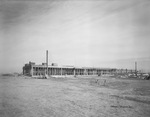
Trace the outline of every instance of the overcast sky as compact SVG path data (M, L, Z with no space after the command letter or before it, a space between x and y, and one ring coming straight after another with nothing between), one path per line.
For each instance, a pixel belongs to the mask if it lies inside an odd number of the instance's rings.
M49 50L49 63L58 63L58 65L69 65L95 67L123 68L134 69L134 62L137 61L138 63L138 69L142 69L146 71L150 70L150 4L149 0L36 0L38 1L30 0L23 1L19 0L7 0L5 1L0 1L0 72L21 72L24 64L30 61L36 62L38 64L45 62L45 58L46 50Z

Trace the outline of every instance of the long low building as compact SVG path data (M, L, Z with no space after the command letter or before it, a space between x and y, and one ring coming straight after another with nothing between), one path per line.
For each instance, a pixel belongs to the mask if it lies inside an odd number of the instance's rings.
M47 65L46 63L42 63L41 65L37 65L33 62L30 62L26 64L23 67L23 74L28 76L35 77L39 77L43 76L42 77L47 75L50 76L64 76L68 75L72 76L83 75L97 75L99 76L105 74L124 73L131 73L135 71L131 70L123 69L107 68L103 68L87 67L82 67L66 66L58 66L57 64L53 64L48 66Z
M66 66L58 66L57 64L53 64L48 66L47 65L46 63L42 63L41 65L37 65L33 62L29 62L29 63L24 65L23 70L23 74L26 75L34 77L38 77L48 75L48 76L67 75L71 75L75 76L80 75L96 75L107 74L116 73L117 69L113 68L100 68L86 67L82 67Z

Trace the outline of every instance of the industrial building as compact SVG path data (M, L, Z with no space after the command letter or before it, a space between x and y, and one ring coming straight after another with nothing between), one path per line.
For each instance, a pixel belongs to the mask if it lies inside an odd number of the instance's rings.
M82 67L66 66L59 66L56 64L52 63L52 65L47 66L47 64L45 63L40 64L42 65L37 65L33 62L29 62L29 63L24 65L23 70L23 74L26 75L33 77L42 77L46 75L51 76L70 76L87 75L96 75L98 76L106 74L113 74L118 73L116 74L123 73L134 73L134 70L121 69L109 68L100 68L86 67Z
M87 75L97 75L99 76L105 74L126 73L131 73L134 71L132 70L123 69L109 68L103 68L87 67L83 67L67 66L58 66L58 64L54 63L53 63L50 65L48 65L48 51L46 51L46 63L42 63L41 65L38 65L33 62L30 62L24 65L23 68L23 74L26 75L33 77L37 77L54 76L70 76Z
M59 66L56 64L52 63L52 65L47 66L47 64L45 63L40 64L42 65L37 65L33 62L28 62L30 63L26 64L25 65L23 68L23 74L26 75L34 77L38 77L47 75L50 76L54 76L67 75L71 76L72 74L72 76L83 75L97 75L106 74L115 73L116 71L116 69L104 68L100 68L86 67L82 67L66 66Z

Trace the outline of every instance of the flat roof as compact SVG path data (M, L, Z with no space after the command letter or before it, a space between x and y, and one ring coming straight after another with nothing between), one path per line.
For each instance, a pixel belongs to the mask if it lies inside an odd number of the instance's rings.
M74 69L72 68L83 69L97 69L110 70L114 70L115 69L116 71L116 68L105 68L91 67L83 67L69 66L55 66L49 65L47 66L53 68L70 68ZM31 65L34 67L47 67L46 65Z

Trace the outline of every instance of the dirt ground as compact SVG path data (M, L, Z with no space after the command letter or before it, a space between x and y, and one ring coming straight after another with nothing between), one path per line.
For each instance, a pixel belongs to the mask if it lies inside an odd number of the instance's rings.
M150 80L141 80L121 79L102 77L93 77L85 78L87 77L79 78L80 77L74 78L61 78L39 79L35 79L21 76L17 77L13 77L1 76L0 79L0 117L150 117Z

